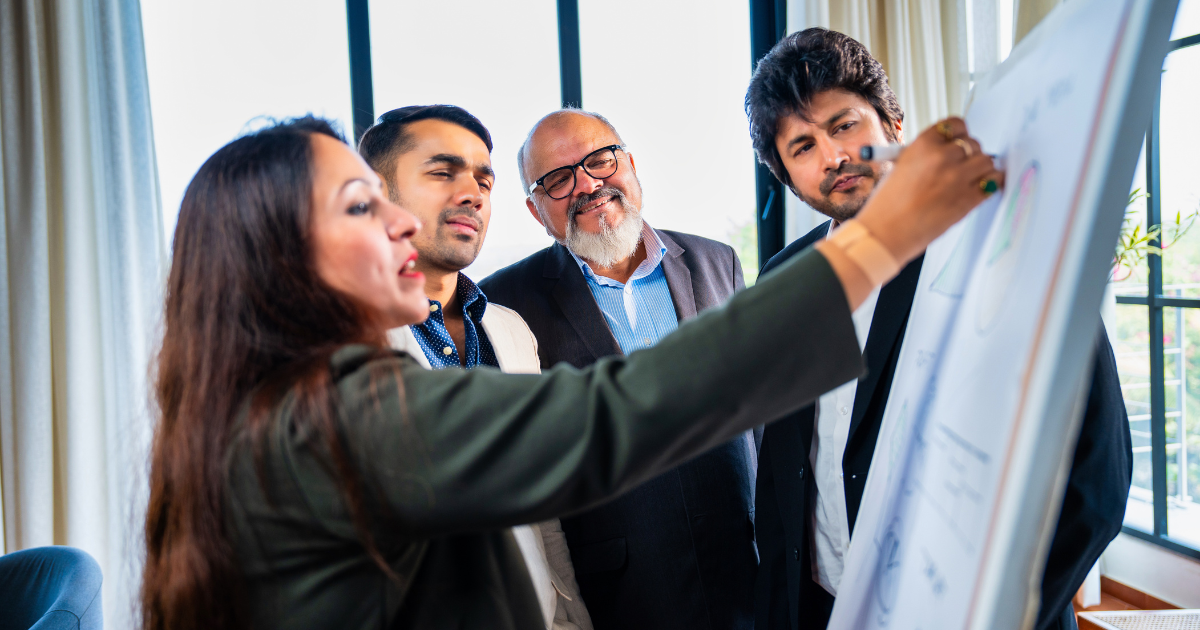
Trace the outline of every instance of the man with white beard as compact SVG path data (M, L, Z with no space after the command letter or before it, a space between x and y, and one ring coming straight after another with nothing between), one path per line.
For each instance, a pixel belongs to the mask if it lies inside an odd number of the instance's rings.
M678 323L722 302L744 286L740 263L731 247L702 237L651 228L642 218L642 192L632 155L613 126L598 114L571 109L552 112L533 126L517 157L530 212L557 242L479 283L491 301L518 311L537 337L543 369L564 361L581 368L603 357L648 348L677 327ZM753 531L753 489L757 463L756 432L748 433L640 486L615 501L562 520L580 589L596 630L624 628L752 628L753 622L752 588L757 562Z

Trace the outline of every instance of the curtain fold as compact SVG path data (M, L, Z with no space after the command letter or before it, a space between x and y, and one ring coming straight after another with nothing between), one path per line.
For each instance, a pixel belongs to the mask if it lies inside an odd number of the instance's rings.
M140 574L141 516L145 503L146 456L151 428L148 364L159 328L160 290L166 252L162 237L139 3L135 0L0 0L0 237L0 478L4 551L63 543L87 550L103 568L106 625L118 628L133 627L133 604Z
M1015 45L1062 0L1014 0L1012 15L1002 15L997 0L789 0L789 29L820 26L842 32L861 42L883 65L905 113L907 134L916 133L945 116L964 114L973 74L978 78L1000 63L1000 20L1006 20L1013 28L1011 45Z
M1043 18L1059 4L1061 0L1014 0L1014 13L1013 44L1020 42Z

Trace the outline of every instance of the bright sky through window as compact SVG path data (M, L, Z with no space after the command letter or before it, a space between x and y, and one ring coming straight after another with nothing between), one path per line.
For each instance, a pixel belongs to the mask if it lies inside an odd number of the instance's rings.
M161 198L167 240L170 244L184 190L202 163L217 149L254 125L266 124L262 117L286 117L312 113L340 121L343 131L348 130L351 109L345 3L304 0L207 0L203 2L180 2L173 0L144 0L141 5Z
M751 74L748 4L742 3L711 3L696 11L696 4L679 0L613 0L603 3L580 3L583 97L584 107L606 116L617 128L635 158L644 192L644 219L654 227L688 232L732 244L750 276L757 267L754 160L743 99Z
M493 272L547 246L554 242L527 210L516 164L516 153L533 123L560 105L556 2L552 0L523 0L520 4L487 0L456 0L437 3L387 0L370 2L373 83L376 115L407 105L450 104L461 106L481 120L493 137L492 167L498 173L492 195L492 216L483 248L475 263L464 272L477 282Z

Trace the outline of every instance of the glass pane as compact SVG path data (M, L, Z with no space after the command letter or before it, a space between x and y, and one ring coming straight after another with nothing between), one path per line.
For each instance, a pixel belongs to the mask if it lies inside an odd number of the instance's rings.
M143 0L141 6L164 225L170 243L184 190L201 164L216 150L265 116L281 118L311 113L338 120L342 130L350 130L351 110L345 4L310 0L219 0L197 3L168 0Z
M1200 297L1200 184L1200 179L1195 174L1200 171L1200 157L1195 148L1200 142L1200 125L1196 124L1195 104L1200 101L1200 55L1200 46L1180 50L1169 55L1166 61L1162 82L1160 118L1162 203L1164 295Z
M375 115L403 106L442 103L461 106L480 119L493 137L492 165L497 175L492 196L492 215L484 244L475 263L463 271L477 282L493 272L553 243L527 209L516 163L517 152L534 122L559 106L561 99L559 75L556 2L552 0L518 0L500 3L490 0L456 0L444 2L388 1L369 2Z
M1147 257L1148 236L1146 215L1147 207L1145 164L1145 146L1144 141L1135 174L1130 189L1129 202L1115 252L1110 278L1110 294L1123 295L1146 296L1148 276ZM1111 307L1106 294L1106 307L1103 313L1107 320Z
M1153 530L1152 472L1151 461L1150 418L1150 388L1148 308L1144 306L1115 305L1115 323L1105 322L1114 351L1131 430L1134 462L1133 478L1124 523L1149 532Z
M1179 39L1200 33L1200 0L1180 0L1175 20L1170 39Z
M1168 507L1168 532L1171 537L1200 548L1200 351L1200 309L1184 308L1166 308L1164 312L1164 351L1167 453Z
M708 3L699 11L695 3L682 0L613 0L603 3L580 3L583 106L605 116L615 125L635 158L644 193L644 217L654 227L693 233L734 245L750 285L757 267L754 185L754 159L743 102L751 72L748 3ZM687 158L698 153L710 156L701 166ZM773 211L783 212L782 200L777 200Z

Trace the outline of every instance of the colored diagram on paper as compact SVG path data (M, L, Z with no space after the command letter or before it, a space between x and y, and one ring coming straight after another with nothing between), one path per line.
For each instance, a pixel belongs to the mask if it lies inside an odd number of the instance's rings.
M978 304L977 325L979 331L985 333L991 329L1002 309L1013 284L1017 279L1016 272L1023 248L1023 244L1030 227L1033 207L1038 187L1040 167L1034 160L1022 170L1015 190L1005 202L997 217L993 235L985 247L982 262L984 266L980 283L982 290Z
M930 290L949 297L961 298L966 287L971 270L971 264L974 260L971 254L972 247L971 236L979 216L979 212L974 212L967 219L968 223L946 263L938 273L930 287Z

